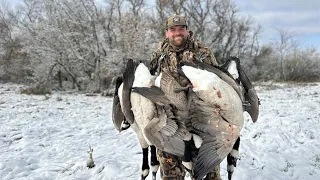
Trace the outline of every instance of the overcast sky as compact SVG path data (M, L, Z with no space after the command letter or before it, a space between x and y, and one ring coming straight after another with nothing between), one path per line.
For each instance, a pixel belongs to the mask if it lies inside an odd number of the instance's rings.
M263 41L268 42L276 37L276 29L283 29L292 33L301 40L301 46L307 46L314 45L320 52L320 0L307 0L309 1L301 0L258 0L254 1L250 0L234 0L240 10L241 14L246 15L252 16L256 23L261 24L263 28Z
M269 42L277 37L277 29L282 29L292 33L296 37L301 40L301 44L304 48L312 45L316 47L319 52L320 50L320 0L252 0L233 0L236 4L239 9L242 15L250 15L254 20L256 24L260 24L263 28L263 32L261 36L263 43ZM3 0L15 5L16 2L20 2L23 0ZM146 0L147 6L153 5L155 0ZM96 0L99 1L104 1L102 0Z

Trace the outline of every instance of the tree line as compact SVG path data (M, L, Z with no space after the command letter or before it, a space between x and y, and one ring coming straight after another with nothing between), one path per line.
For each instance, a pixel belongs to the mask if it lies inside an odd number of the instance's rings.
M12 7L4 3L0 3L0 82L31 83L50 88L57 89L74 88L82 91L99 92L113 88L114 78L122 72L127 58L131 58L145 62L149 61L159 42L164 39L165 25L166 20L170 15L178 14L186 16L190 29L194 32L195 38L202 42L211 49L221 65L229 56L238 56L241 60L242 65L252 80L257 81L318 81L320 77L319 55L315 48L299 48L300 44L293 35L284 30L278 29L278 36L271 44L263 44L259 42L262 30L261 26L255 23L252 17L241 16L235 3L230 0L155 0L151 7L146 6L146 0L105 0L101 3L91 0L24 0L18 6Z

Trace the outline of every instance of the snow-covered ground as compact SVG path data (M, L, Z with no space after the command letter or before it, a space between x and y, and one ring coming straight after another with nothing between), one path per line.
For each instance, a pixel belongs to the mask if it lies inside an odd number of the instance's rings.
M113 126L111 118L112 104L112 99L100 96L87 96L83 94L55 93L48 98L44 96L23 95L18 93L20 86L5 84L0 84L0 180L10 179L25 180L109 180L139 180L142 154L136 137L131 129L121 133L117 132ZM256 123L252 123L247 115L241 138L240 151L240 159L234 174L234 180L320 180L320 83L311 84L275 84L271 86L257 86L256 88L261 100L260 117ZM89 145L93 148L93 158L96 166L90 170L85 165L89 159ZM226 162L224 161L221 166L221 172L223 179L227 179Z

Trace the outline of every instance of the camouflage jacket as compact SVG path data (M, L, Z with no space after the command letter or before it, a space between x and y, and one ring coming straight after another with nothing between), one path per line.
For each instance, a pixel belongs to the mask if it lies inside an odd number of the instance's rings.
M182 82L178 75L177 70L177 66L179 62L184 61L191 61L199 60L204 62L210 65L218 65L217 61L209 49L209 48L198 42L193 39L192 32L190 32L190 35L184 48L176 50L172 47L167 38L162 42L160 42L158 47L155 53L154 53L149 67L151 74L159 73L164 70L169 70L174 77L180 82Z

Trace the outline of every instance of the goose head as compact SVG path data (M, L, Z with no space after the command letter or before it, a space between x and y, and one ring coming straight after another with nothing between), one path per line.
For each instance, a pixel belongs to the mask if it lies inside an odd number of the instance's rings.
M133 87L149 87L153 84L154 80L156 77L151 75L148 68L147 67L144 63L139 63L134 73L134 77L135 77L133 84Z
M259 108L260 102L257 94L255 90L253 85L250 80L247 76L244 70L241 66L240 61L240 59L236 57L230 57L226 63L222 66L222 68L227 70L233 77L243 88L244 100L243 98L244 104L244 111L248 112L253 122L256 122L258 118L259 114Z
M114 95L113 100L112 118L113 123L115 128L120 132L122 131L122 130L121 126L124 121L125 123L125 118L121 108L121 104L120 99L118 93L119 88L121 85L123 81L122 76L118 76L116 79L116 83Z

